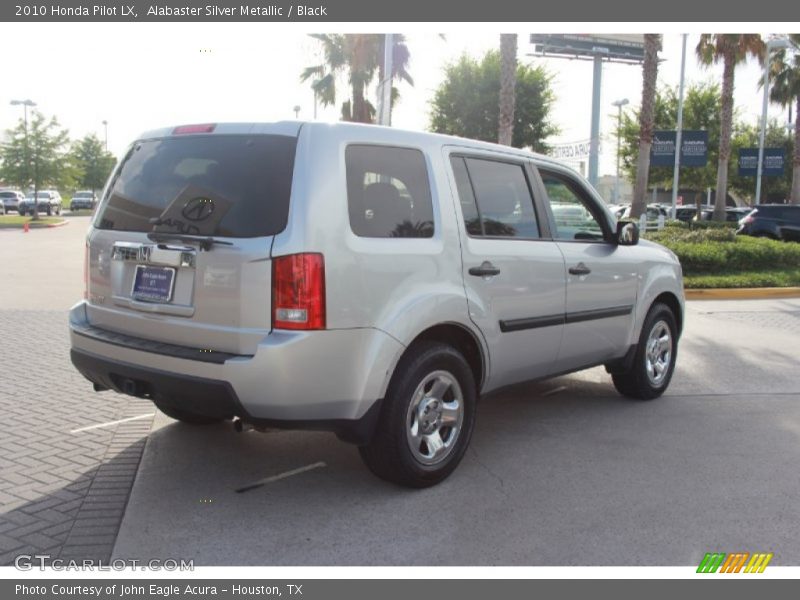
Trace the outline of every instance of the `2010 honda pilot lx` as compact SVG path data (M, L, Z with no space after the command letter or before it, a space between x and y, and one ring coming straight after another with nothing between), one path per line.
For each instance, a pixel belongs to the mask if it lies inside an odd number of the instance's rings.
M666 390L674 369L684 305L681 268L674 254L657 244L639 240L635 224L615 221L595 191L571 170L550 159L515 149L452 137L364 125L284 122L269 124L191 125L149 132L133 143L111 176L86 238L85 297L70 312L71 361L96 388L150 398L165 414L187 423L209 423L230 419L259 428L276 427L329 430L357 445L366 464L378 477L419 488L439 482L454 470L466 450L473 430L478 395L512 384L604 364L621 394L640 399L656 398Z

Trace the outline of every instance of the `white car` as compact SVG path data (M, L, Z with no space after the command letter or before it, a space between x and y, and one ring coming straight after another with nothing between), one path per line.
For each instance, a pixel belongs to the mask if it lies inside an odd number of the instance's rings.
M36 202L39 214L47 214L48 216L54 214L61 215L62 199L60 193L54 190L42 190L37 192L36 197ZM33 214L34 210L34 197L32 193L19 202L18 209L19 215Z

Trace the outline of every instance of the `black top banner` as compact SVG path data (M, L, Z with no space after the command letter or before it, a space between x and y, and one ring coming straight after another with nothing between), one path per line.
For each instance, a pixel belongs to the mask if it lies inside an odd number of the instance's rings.
M478 2L405 0L401 2L370 0L309 0L303 4L278 0L93 0L16 1L0 4L0 20L26 22L91 21L276 22L465 22L592 22L601 23L624 22L682 22L747 23L748 32L754 28L753 23L763 19L786 23L800 20L800 3L783 0L761 0L756 4L742 0L672 0L668 2L643 2L639 0L573 0L569 2L504 0Z

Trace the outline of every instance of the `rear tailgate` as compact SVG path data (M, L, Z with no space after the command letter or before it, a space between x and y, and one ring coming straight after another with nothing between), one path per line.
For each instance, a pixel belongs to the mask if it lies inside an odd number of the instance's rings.
M272 238L286 226L297 137L264 133L233 133L224 131L173 135L143 140L134 144L113 175L89 235L88 319L91 325L140 338L195 348L238 354L252 354L271 326L271 275L270 254Z

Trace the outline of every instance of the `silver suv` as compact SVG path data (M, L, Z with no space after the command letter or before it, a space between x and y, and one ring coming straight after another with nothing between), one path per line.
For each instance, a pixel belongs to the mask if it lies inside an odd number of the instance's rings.
M70 313L72 363L96 388L149 398L169 417L196 424L232 419L240 426L328 430L357 445L367 466L378 476L407 486L422 487L440 482L457 467L471 438L479 395L513 384L604 364L621 394L643 400L658 397L667 388L674 368L684 308L681 267L673 254L657 244L639 240L635 224L616 222L595 191L573 171L547 158L507 147L444 136L363 125L285 122L269 124L191 125L149 132L133 143L110 178L86 239L86 291Z

